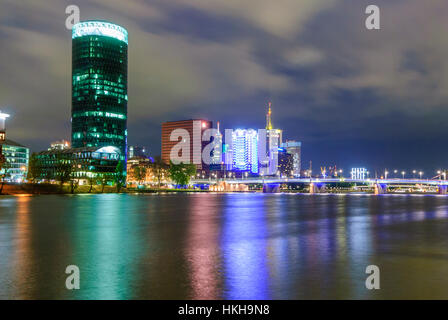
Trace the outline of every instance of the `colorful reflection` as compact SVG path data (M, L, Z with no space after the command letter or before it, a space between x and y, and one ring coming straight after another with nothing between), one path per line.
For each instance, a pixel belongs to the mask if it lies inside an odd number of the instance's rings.
M218 227L219 211L219 207L215 205L217 201L220 201L218 197L203 194L192 196L189 214L186 257L189 265L189 275L191 279L191 299L220 299L220 293L221 280L220 270L220 253L218 241L220 232Z
M266 215L263 200L259 195L243 194L237 195L227 195L223 215L223 227L221 239L221 244L224 268L225 284L223 299L270 299L271 295L269 287L268 254L266 236L267 236Z

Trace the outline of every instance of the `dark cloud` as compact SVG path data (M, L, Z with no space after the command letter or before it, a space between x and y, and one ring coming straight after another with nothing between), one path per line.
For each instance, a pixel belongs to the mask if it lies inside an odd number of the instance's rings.
M127 28L130 34L129 65L129 143L146 145L156 155L160 150L160 122L168 120L201 117L222 121L225 127L263 127L266 100L274 101L274 123L285 130L285 137L303 140L305 158L315 162L348 166L358 163L371 167L385 165L416 166L416 150L429 156L420 166L442 166L446 153L435 146L445 134L444 119L448 114L445 107L448 96L448 37L448 3L443 0L375 1L381 10L381 31L367 31L364 26L366 1L332 0L172 0L168 1L118 0L55 0L33 1L0 0L0 107L13 115L8 124L10 137L29 145L35 150L43 149L53 140L70 137L71 32L65 29L65 7L71 3L80 6L82 19L103 19L113 21Z

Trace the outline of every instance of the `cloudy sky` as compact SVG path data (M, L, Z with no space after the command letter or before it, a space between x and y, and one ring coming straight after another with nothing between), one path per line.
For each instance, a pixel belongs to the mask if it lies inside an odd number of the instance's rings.
M163 121L196 118L220 120L224 128L248 127L264 128L267 101L273 101L274 126L283 129L285 138L300 140L303 144L303 167L312 159L314 168L335 164L347 170L354 166L365 166L372 170L395 169L422 169L429 174L440 168L448 168L448 153L445 140L448 126L448 1L441 0L153 0L0 0L0 109L13 115L8 124L8 137L27 145L34 151L47 148L51 141L70 137L71 53L71 32L65 28L65 8L72 4L79 6L82 20L103 19L122 25L129 30L129 82L128 127L130 144L146 146L153 155L160 154L160 125ZM370 4L377 4L381 10L381 30L366 30L364 9Z

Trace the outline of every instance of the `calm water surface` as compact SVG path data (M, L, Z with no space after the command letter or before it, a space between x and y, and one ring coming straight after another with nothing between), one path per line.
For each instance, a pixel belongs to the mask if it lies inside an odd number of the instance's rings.
M346 299L431 298L448 299L448 196L371 195L240 194L196 194L154 195L106 194L100 195L0 197L0 299L317 299ZM365 287L365 267L372 263L381 268L381 289L369 291ZM65 290L65 267L74 264L81 269L81 290Z

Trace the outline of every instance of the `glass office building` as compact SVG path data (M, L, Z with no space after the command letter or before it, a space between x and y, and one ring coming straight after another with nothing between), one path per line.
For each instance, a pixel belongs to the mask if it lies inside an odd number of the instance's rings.
M243 129L238 129L232 132L232 146L233 166L233 170L238 171L249 172L256 175L259 171L258 162L258 135L256 130L250 129L247 130Z
M6 139L3 141L0 140L0 144L2 152L6 159L7 165L0 172L2 174L7 170L7 175L4 180L15 182L21 182L26 179L28 169L29 161L29 148L11 140Z
M72 36L72 148L83 148L113 146L118 148L121 152L120 159L125 160L126 156L127 134L127 78L128 34L126 30L120 26L111 23L100 21L87 21L76 24L73 28Z
M86 184L89 177L98 177L104 174L109 175L112 181L117 164L120 160L121 152L117 147L108 146L99 148L98 147L72 148L61 150L54 149L46 151L43 151L37 154L38 164L41 171L41 179L49 181L56 180L61 173L60 166L62 164L71 164L73 167L73 176L80 181L80 184Z

